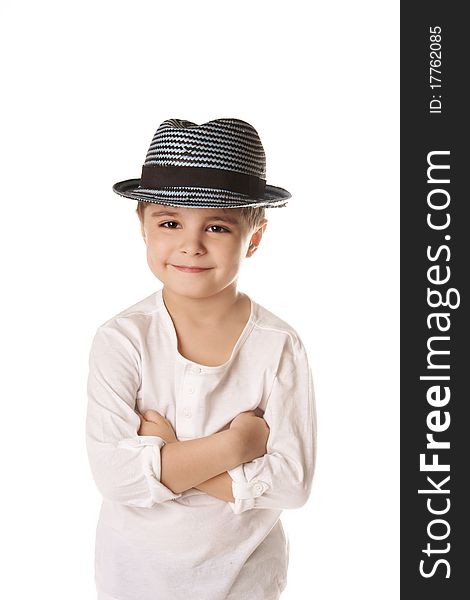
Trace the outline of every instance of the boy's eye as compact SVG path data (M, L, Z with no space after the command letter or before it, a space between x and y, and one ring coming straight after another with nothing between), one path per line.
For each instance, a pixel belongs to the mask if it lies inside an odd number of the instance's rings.
M221 226L217 225L212 225L208 227L211 228L218 228L219 231L222 230L222 232L228 232L229 230Z
M172 227L165 227L168 226L166 225L173 224L177 225L177 223L173 221L169 221L171 222L165 222L160 225L161 227L170 228L174 228Z

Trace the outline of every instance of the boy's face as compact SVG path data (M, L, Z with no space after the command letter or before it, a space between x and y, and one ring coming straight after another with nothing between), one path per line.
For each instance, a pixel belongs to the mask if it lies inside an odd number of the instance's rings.
M202 298L216 294L235 282L243 259L251 255L259 244L267 222L266 220L255 233L249 230L245 222L241 220L238 209L204 208L186 208L152 204L146 207L141 229L147 248L147 260L152 273L167 287L175 293L192 298Z

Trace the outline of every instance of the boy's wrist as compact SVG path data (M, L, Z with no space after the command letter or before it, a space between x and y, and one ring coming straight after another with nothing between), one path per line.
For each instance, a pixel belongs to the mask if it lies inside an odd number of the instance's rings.
M234 460L237 462L237 465L242 463L247 462L246 451L246 446L244 438L242 432L238 429L232 428L227 430L223 433L226 433Z
M195 486L195 488L212 496L228 502L235 502L232 490L232 479L228 473L224 472Z

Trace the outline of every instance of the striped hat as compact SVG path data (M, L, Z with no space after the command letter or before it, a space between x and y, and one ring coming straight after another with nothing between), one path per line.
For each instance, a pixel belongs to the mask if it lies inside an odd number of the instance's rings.
M174 206L209 208L270 207L284 207L291 195L286 189L266 184L266 162L265 153L257 131L247 122L233 118L221 118L199 125L182 119L168 119L158 127L148 150L140 179L125 180L114 184L113 191L120 195L136 200Z

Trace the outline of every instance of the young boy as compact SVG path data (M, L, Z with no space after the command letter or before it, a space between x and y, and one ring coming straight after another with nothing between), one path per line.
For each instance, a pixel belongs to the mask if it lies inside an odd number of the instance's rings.
M256 130L243 120L223 118L199 125L175 118L162 123L155 134L146 157L141 178L118 183L112 188L119 194L136 200L150 270L163 283L163 287L100 325L91 344L86 429L87 449L93 476L103 499L96 535L95 574L99 600L277 600L286 586L290 547L280 519L281 510L302 507L310 495L316 451L316 421L311 371L303 344L295 329L237 289L237 277L243 260L256 252L266 227L265 208L284 206L290 193L265 183L265 154Z

